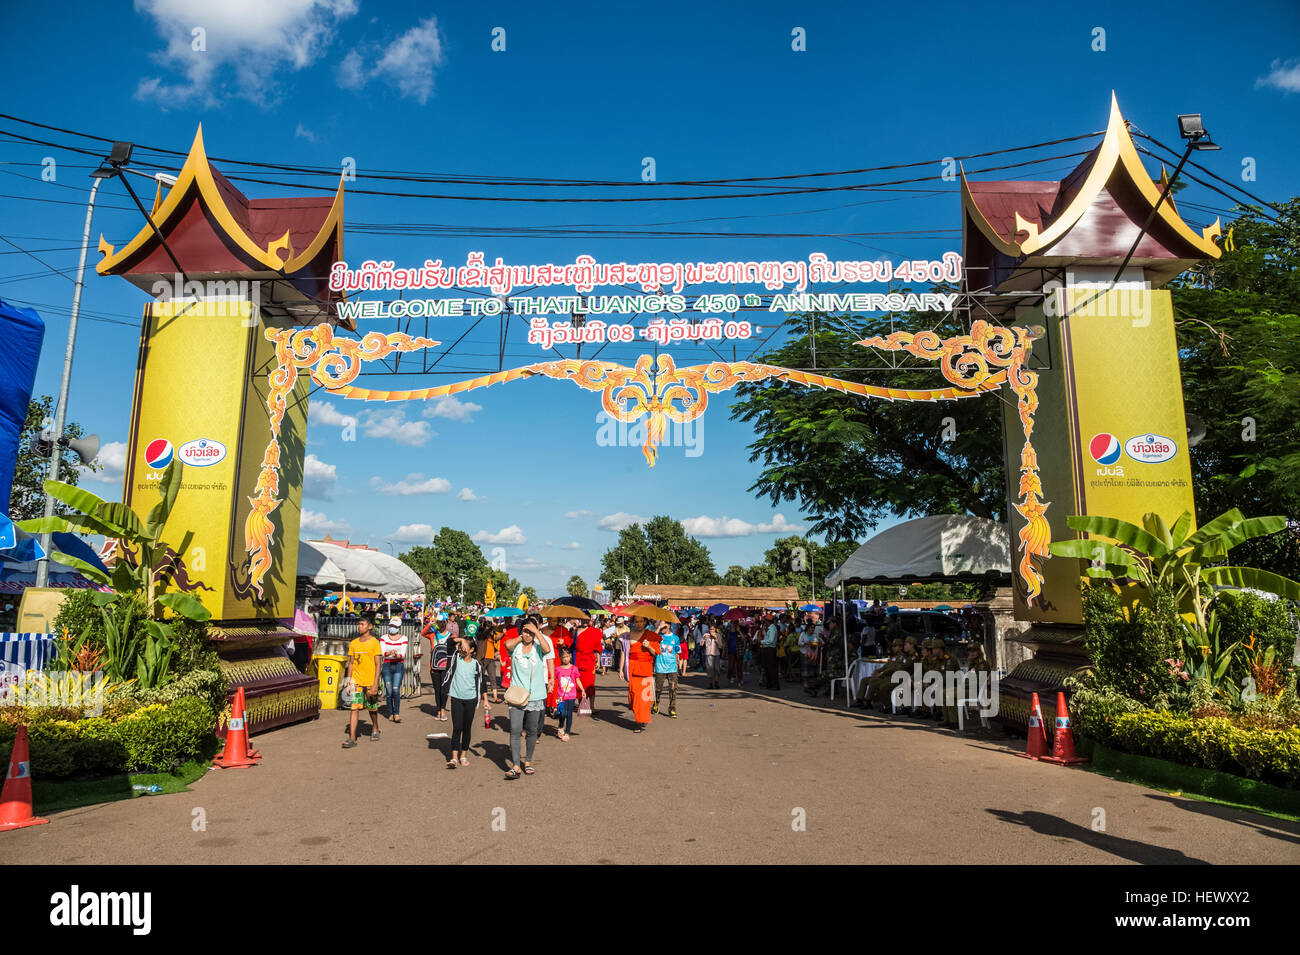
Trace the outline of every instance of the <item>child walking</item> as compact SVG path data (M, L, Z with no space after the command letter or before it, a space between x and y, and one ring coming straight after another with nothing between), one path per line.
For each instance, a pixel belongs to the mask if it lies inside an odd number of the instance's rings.
M573 717L579 696L585 692L582 684L579 670L572 662L572 650L566 647L560 649L561 663L555 670L557 690L556 700L558 723L558 736L561 741L568 741L572 726Z

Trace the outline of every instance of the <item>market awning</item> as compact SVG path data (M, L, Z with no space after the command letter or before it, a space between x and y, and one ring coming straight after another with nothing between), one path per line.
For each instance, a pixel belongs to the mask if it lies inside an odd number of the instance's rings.
M908 521L887 529L870 539L824 580L827 585L911 582L916 581L967 581L1010 577L1011 571L1008 527L1004 524L970 515L933 515Z

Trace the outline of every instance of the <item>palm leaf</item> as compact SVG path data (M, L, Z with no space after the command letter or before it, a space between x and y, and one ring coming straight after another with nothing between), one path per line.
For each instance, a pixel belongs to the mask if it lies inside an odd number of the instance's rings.
M1228 529L1220 537L1224 544L1226 550L1230 550L1247 540L1272 534L1286 527L1286 518L1280 515L1246 519Z
M1252 589L1274 594L1287 600L1300 601L1300 583L1285 577L1255 568L1232 566L1217 566L1205 568L1201 571L1202 579L1211 584L1232 589Z
M1049 553L1054 557L1070 557L1088 561L1090 565L1095 560L1100 559L1108 565L1113 565L1135 572L1140 566L1132 554L1113 544L1095 539L1078 539L1054 542L1049 545Z
M75 556L55 551L50 555L53 560L73 568L89 579L104 585L111 585L111 579L109 575L99 568Z
M78 511L84 514L93 514L97 507L105 503L103 499L85 489L54 480L47 480L43 481L43 488L48 495Z
M1154 512L1149 512L1143 516L1143 524L1146 530L1159 539L1168 548L1173 549L1173 540L1170 530L1158 513Z
M114 525L120 528L122 533L115 535L119 539L125 539L133 543L139 540L145 533L144 525L134 511L127 504L116 502L103 504L93 512L92 516L104 523Z
M1144 529L1132 523L1118 519L1091 515L1077 515L1068 517L1067 524L1072 530L1087 532L1095 537L1109 538L1121 544L1128 546L1154 558L1165 557L1170 550L1156 537Z
M206 621L211 617L211 613L203 605L199 600L191 595L179 592L165 593L157 598L157 602L177 614L198 621Z
M1172 539L1172 548L1176 549L1181 547L1190 528L1192 516L1190 511L1184 511L1176 521L1170 530L1170 534Z
M1195 547L1218 535L1246 519L1240 510L1234 508L1227 511L1200 527L1183 542L1183 547Z
M161 499L151 510L146 521L146 532L150 538L156 542L173 508L180 489L183 466L179 460L174 459L164 472L159 487Z
M42 517L15 522L16 527L33 534L58 533L68 532L86 534L100 534L114 539L122 530L106 524L88 515L74 513L62 515L54 515L48 518Z

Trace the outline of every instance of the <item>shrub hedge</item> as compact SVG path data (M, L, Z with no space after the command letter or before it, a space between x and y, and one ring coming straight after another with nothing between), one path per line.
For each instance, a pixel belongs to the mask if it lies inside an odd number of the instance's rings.
M7 766L19 720L27 720L33 776L49 778L131 772L169 772L187 760L205 755L213 743L216 712L207 700L189 695L167 703L148 704L116 719L102 716L71 721L46 717L36 710L21 714L10 711L0 723L0 764Z
M1142 709L1132 711L1121 705L1107 711L1107 704L1116 702L1094 693L1090 708L1087 692L1077 708L1080 732L1100 743L1130 753L1161 758L1186 765L1222 771L1291 788L1300 788L1300 727L1261 729L1240 727L1225 717L1192 718L1168 712Z

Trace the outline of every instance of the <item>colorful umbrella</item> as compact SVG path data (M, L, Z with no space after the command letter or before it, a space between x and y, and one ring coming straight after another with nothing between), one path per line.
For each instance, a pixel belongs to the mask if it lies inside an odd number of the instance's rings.
M590 598L580 595L568 595L559 597L551 601L551 606L566 606L575 607L591 613L599 612L603 609L600 603Z
M545 618L585 619L590 615L588 611L582 610L574 607L561 604L553 604L543 608L540 612L540 615Z
M631 617L638 617L673 623L680 622L676 614L670 610L648 603L639 603L623 608L624 615Z
M717 603L707 608L705 612L709 615L722 617L730 609L729 605L722 603Z
M802 612L810 612L821 613L823 610L822 606L813 603L809 603L798 608Z
M487 617L510 617L519 615L525 612L521 609L516 607L503 607L490 610L484 615Z

